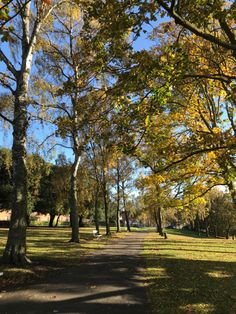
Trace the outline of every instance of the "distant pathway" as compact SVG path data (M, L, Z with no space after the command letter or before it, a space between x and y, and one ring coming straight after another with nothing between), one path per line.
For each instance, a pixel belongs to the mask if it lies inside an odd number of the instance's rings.
M45 313L62 313L73 314L77 313L82 314L92 313L101 314L148 314L150 313L147 301L146 290L142 273L145 267L145 262L140 255L143 245L144 233L132 233L125 238L117 240L112 240L102 249L96 251L76 268L70 268L58 273L58 275L45 281L44 283L27 285L15 291L8 291L0 295L0 314L11 314L24 313L36 314Z

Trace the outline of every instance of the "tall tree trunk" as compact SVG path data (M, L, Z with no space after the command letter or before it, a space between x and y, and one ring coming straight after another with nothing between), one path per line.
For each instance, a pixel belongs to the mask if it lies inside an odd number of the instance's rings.
M235 210L236 208L236 182L231 181L227 183L229 190L229 191L231 195Z
M226 239L229 239L231 226L229 224L226 230Z
M104 205L105 217L106 235L110 235L111 234L110 229L109 216L109 212L108 195L107 187L106 176L106 172L104 168L103 170L103 174L102 187L103 197Z
M209 225L210 224L206 223L206 237L209 237L210 236L209 231Z
M61 214L58 214L57 219L55 225L55 227L58 227L58 225Z
M72 232L71 234L71 238L70 242L75 242L75 243L79 242L79 232L78 211L78 202L77 189L78 191L77 182L77 177L78 169L80 162L81 159L77 149L75 147L74 151L75 157L74 162L71 169L70 193L70 216Z
M216 224L214 227L215 236L217 239L218 235L218 229Z
M198 235L200 236L200 222L199 215L197 212L196 221L196 226Z
M98 212L98 204L99 190L99 186L97 182L97 185L95 195L95 205L94 203L95 209L95 215L94 220L95 218L95 225L98 236L100 233L99 227Z
M123 180L122 183L122 188L123 204L124 212L126 221L127 231L131 232L130 224L129 220L129 216L126 208L126 204L125 189L125 185Z
M117 176L116 180L117 186L117 210L116 215L117 213L116 217L117 223L117 232L120 232L120 174L119 163L119 159L117 159Z
M51 214L50 212L50 216L49 225L47 226L52 227L53 227L53 223L56 215L55 214Z
M28 76L22 76L17 87L17 91L15 96L14 111L13 136L12 156L13 162L13 198L12 211L7 243L3 255L3 261L9 264L24 264L29 261L26 256L26 239L27 217L27 179L26 156L26 134L28 125L27 112L27 88Z
M106 187L103 193L104 202L105 218L106 231L106 235L110 235L111 234L110 230L109 215L109 207L107 198L107 194Z
M161 236L163 236L162 220L161 213L161 209L160 205L157 209L157 213L158 225L158 231Z
M83 215L79 215L79 227L83 227L84 226L83 221Z
M190 230L193 231L194 231L194 221L190 221Z
M157 214L157 211L154 209L153 213L155 222L156 224L156 232L159 233L159 226Z

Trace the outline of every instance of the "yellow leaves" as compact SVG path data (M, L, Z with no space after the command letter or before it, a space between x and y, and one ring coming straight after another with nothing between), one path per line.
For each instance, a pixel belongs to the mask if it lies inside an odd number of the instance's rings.
M227 96L227 94L225 90L220 90L219 95L221 98L225 99Z
M220 134L221 133L221 129L218 127L214 127L212 130L214 134Z
M145 120L145 125L146 127L150 125L150 117L148 114Z
M160 175L156 175L155 178L155 182L156 184L160 184L164 182L166 181L164 180L166 180L164 176Z
M208 154L207 152L207 157L210 159L215 159L216 158L216 154L213 152L209 152Z
M98 20L96 19L91 19L89 23L90 27L94 29L99 29L101 26Z
M142 180L143 184L149 187L153 187L152 186L155 188L159 186L160 184L165 182L166 180L165 176L163 175L152 174L152 175L147 176L142 178Z
M166 62L167 61L167 57L164 55L163 54L160 58L161 63L162 62Z

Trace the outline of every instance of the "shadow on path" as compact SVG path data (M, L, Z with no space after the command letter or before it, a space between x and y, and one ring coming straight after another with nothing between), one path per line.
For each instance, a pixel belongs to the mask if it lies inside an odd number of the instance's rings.
M86 313L111 314L120 313L124 314L128 313L143 314L150 313L147 301L145 283L142 273L145 266L145 261L139 254L142 247L142 241L145 235L140 233L133 233L126 238L116 241L112 241L104 248L95 252L77 267L66 269L58 273L57 276L39 284L33 284L25 287L21 287L14 291L8 291L1 294L0 305L0 313L39 313Z

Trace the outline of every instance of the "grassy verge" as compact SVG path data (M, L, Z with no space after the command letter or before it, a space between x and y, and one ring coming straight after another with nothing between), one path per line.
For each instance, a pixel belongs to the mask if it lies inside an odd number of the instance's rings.
M98 239L94 238L92 232L95 228L80 228L80 234L81 238L79 244L75 243L69 243L70 235L71 231L70 228L57 228L35 227L30 227L27 231L27 255L32 261L33 263L24 268L17 268L4 265L0 265L0 272L3 272L3 276L0 277L0 290L5 289L6 287L35 280L38 280L43 277L53 274L55 270L59 270L69 266L70 267L76 266L82 259L96 249L102 248L106 244L108 237L104 236ZM3 251L7 238L7 229L0 228L0 256L2 256ZM124 236L124 233L118 234L113 233L112 236L118 238ZM105 234L105 230L101 228L101 234Z
M168 231L168 239L164 240L154 233L150 233L146 238L145 249L144 253L147 260L148 267L147 272L147 279L149 286L149 295L152 306L153 313L163 314L200 313L206 313L231 314L236 313L236 241L230 240L201 238L174 230Z

